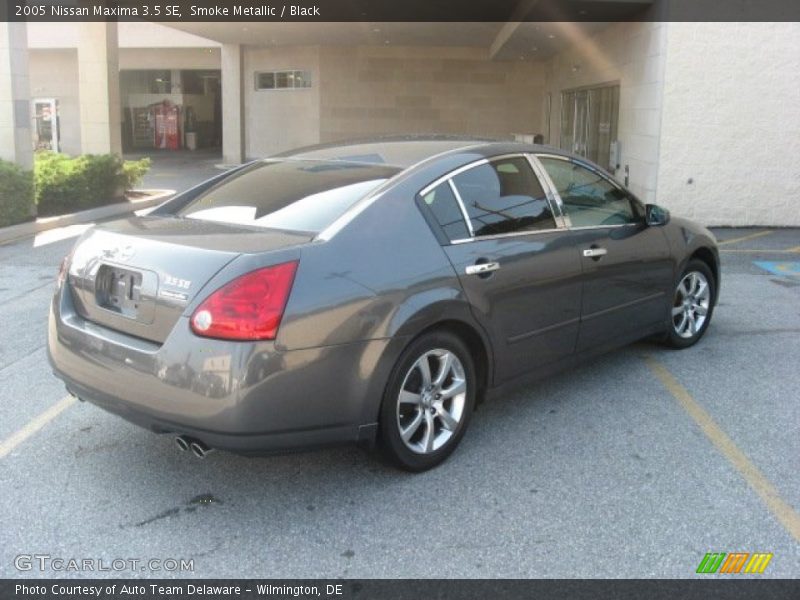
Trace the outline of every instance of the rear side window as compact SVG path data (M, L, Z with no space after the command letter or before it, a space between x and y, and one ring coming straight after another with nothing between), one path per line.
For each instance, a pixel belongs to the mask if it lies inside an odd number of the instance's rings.
M423 201L439 224L450 241L469 238L469 232L461 210L448 182L446 181L422 196Z
M189 218L266 228L319 233L338 218L351 206L398 172L398 168L379 165L365 165L340 162L285 161L257 163L222 181L177 211L176 215Z
M514 157L495 161L472 168L455 176L453 180L470 219L475 236L483 236L549 229L555 228L556 224L544 191L526 159L522 157Z

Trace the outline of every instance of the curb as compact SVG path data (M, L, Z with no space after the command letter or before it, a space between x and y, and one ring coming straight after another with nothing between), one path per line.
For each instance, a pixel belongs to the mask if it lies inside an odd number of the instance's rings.
M122 202L64 215L39 218L34 221L0 228L0 245L35 235L39 233L53 229L117 216L157 206L171 196L175 194L175 190L161 189L153 189L151 190L134 190L141 192L153 192L152 196L139 200Z

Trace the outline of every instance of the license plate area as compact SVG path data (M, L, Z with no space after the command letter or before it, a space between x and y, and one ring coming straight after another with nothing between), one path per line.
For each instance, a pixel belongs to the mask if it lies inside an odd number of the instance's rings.
M152 322L154 306L154 293L150 288L156 275L146 271L124 268L113 265L103 264L98 269L95 281L95 299L98 306L104 309L118 314L127 318L147 323Z

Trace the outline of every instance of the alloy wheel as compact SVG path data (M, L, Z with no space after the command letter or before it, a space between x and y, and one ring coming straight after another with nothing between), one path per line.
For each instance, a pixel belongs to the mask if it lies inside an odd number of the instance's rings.
M442 448L456 432L464 416L467 393L467 384L463 364L453 352L443 349L434 349L426 352L415 361L406 374L397 399L397 423L402 441L412 451L419 454L429 454Z
M682 338L686 339L691 338L701 331L706 321L710 305L711 296L709 283L704 274L698 271L690 271L682 279L676 288L671 315L675 332Z

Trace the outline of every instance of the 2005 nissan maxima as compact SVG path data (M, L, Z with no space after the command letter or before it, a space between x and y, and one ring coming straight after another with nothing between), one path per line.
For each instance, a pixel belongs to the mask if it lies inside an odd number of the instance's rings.
M154 431L175 434L177 443L201 456L214 447L242 454L258 454L351 441L379 444L398 466L416 471L436 466L454 450L467 429L476 401L511 384L559 370L589 356L653 335L679 349L696 343L708 328L719 290L720 271L715 239L708 230L654 205L644 205L596 164L552 148L514 143L442 138L405 138L313 147L235 168L168 201L147 216L125 218L88 229L62 264L50 315L49 356L54 370L73 394Z

